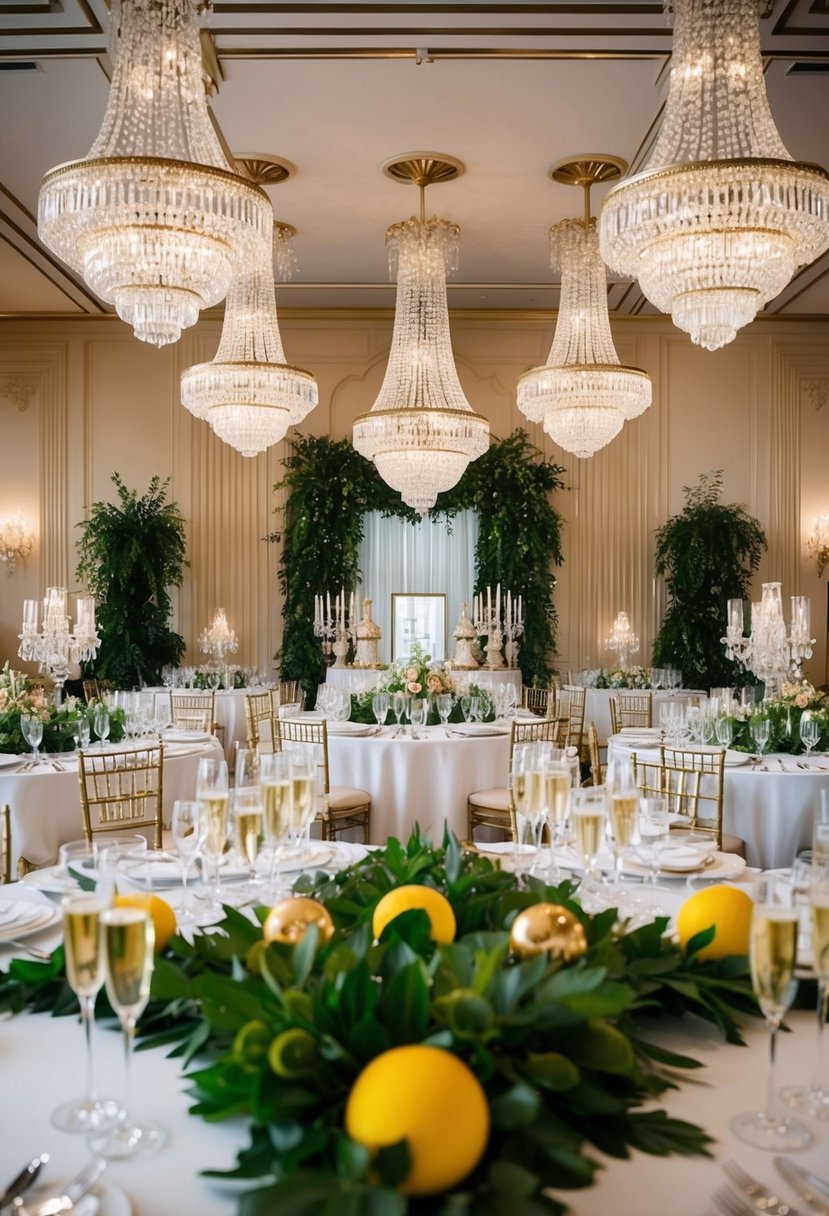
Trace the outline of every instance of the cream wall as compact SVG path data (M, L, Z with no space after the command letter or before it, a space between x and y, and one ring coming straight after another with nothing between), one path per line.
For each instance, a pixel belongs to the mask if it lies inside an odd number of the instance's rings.
M522 370L546 360L553 327L550 316L458 313L451 322L459 374L469 400L501 437L523 424L543 452L566 467L567 489L556 497L565 521L565 564L558 572L559 666L563 671L610 661L602 642L617 611L625 608L642 640L639 660L645 662L664 607L664 592L653 576L653 530L682 506L682 488L704 471L723 467L726 500L744 502L769 533L769 550L757 580L782 579L784 594L810 594L817 645L808 673L819 683L825 681L827 592L804 551L813 517L829 507L829 321L758 321L719 353L702 352L664 318L624 319L612 325L621 361L646 368L654 382L654 406L593 459L581 462L556 448L539 427L524 420L515 406L515 383ZM238 662L268 667L281 639L278 547L261 539L282 523L272 485L281 478L285 443L249 461L216 440L205 423L192 419L179 403L178 382L182 369L214 354L221 323L205 319L176 346L157 350L135 340L119 320L43 320L0 320L0 517L19 507L31 519L38 537L32 557L10 577L0 573L0 661L16 655L22 601L54 583L74 588L76 526L89 502L113 496L112 471L142 493L153 473L171 477L171 491L187 520L189 568L176 602L176 625L187 641L190 661L199 661L196 639L218 605L224 606L242 641ZM302 313L282 318L283 339L290 362L313 371L319 381L321 406L306 420L306 431L348 437L354 417L370 406L382 381L392 322L386 312Z

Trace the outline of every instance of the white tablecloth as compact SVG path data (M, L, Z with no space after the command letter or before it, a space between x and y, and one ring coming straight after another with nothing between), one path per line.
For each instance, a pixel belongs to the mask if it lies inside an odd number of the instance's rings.
M630 693L645 692L649 690L587 688L585 706L585 738L587 725L591 720L595 722L600 744L605 745L611 733L610 700L621 693ZM659 726L659 710L661 705L686 701L694 696L707 701L707 694L701 691L680 689L676 690L653 690L653 726Z
M683 1074L679 1088L666 1093L658 1104L673 1116L694 1121L715 1137L713 1159L670 1157L658 1158L635 1152L627 1162L608 1158L592 1148L589 1154L602 1164L593 1188L556 1193L575 1216L698 1216L712 1208L711 1197L726 1179L720 1165L732 1158L790 1202L798 1199L773 1168L771 1155L745 1146L733 1137L728 1124L735 1113L761 1106L765 1098L767 1039L763 1024L747 1018L744 1032L748 1047L727 1046L716 1029L691 1017L678 1023L665 1023L658 1033L660 1043L702 1061L704 1068ZM240 1185L200 1177L202 1169L233 1169L237 1151L248 1143L247 1128L240 1118L212 1125L187 1114L193 1099L187 1095L180 1062L158 1049L139 1053L133 1062L132 1105L137 1112L153 1116L169 1130L169 1144L150 1160L111 1165L102 1181L125 1192L136 1216L167 1216L174 1212L212 1216L233 1216L237 1208ZM0 1039L0 1063L6 1095L25 1094L25 1099L6 1106L0 1145L0 1184L10 1179L33 1154L45 1148L52 1154L43 1181L60 1183L76 1172L89 1157L83 1138L55 1132L49 1125L50 1112L69 1097L81 1093L84 1081L82 1033L76 1018L51 1018L46 1014L21 1014L4 1022ZM778 1076L781 1083L809 1083L814 1059L814 1014L803 1010L786 1016L793 1033L778 1036ZM99 1090L121 1095L123 1074L121 1036L96 1026L93 1048ZM810 1148L796 1155L798 1162L826 1177L829 1124L805 1118L815 1140ZM14 886L0 890L0 898L46 898ZM30 940L52 948L58 935L41 933ZM0 967L7 967L10 951L0 951ZM651 1025L647 1037L657 1037Z
M810 762L815 768L805 770L797 767L805 758L782 755L765 757L762 764L747 763L736 766L726 765L724 772L723 829L746 841L748 864L766 869L790 866L795 855L802 849L811 847L814 818L820 806L821 790L829 790L829 758L813 758ZM625 751L636 750L644 762L658 759L658 751L654 748L643 750L620 744L620 735L610 739L608 754L609 758L623 746Z
M507 784L509 760L509 733L468 738L449 735L440 726L418 729L422 739L392 738L396 727L384 727L379 735L363 738L346 735L329 734L330 784L350 786L366 790L372 795L371 841L381 843L392 835L405 840L416 823L438 843L442 838L445 821L461 840L467 836L466 800L470 792Z
M0 767L0 804L8 803L11 808L12 874L16 873L17 859L21 855L37 866L52 864L57 858L59 844L82 837L83 832L77 761L71 752L58 758L65 771L57 771L44 763L36 771L23 773ZM212 754L222 754L218 740L166 744L163 777L163 803L166 823L170 819L174 799L193 797L199 758ZM116 750L122 750L128 745L120 745Z

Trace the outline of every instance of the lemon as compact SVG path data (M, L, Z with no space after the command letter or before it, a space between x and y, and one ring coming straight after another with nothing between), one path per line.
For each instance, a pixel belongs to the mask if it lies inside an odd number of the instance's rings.
M727 885L716 885L698 891L685 901L678 913L676 923L677 932L682 948L686 947L691 938L712 925L716 926L715 935L711 943L694 956L700 959L717 959L732 955L744 955L748 953L750 924L752 915L752 900L746 892Z
M380 899L373 913L373 930L375 938L379 938L387 924L406 911L417 908L424 910L428 915L431 925L431 939L437 942L450 942L454 940L456 931L456 919L451 905L445 896L433 888L421 885L414 884L400 886L390 891Z
M464 1179L479 1162L485 1150L489 1133L489 1109L483 1087L467 1065L449 1052L426 1044L394 1048L373 1059L358 1076L348 1096L344 1122L349 1136L372 1152L406 1139L411 1157L411 1169L399 1188L406 1195L428 1195L448 1190Z
M113 903L117 906L127 906L141 908L147 911L153 920L155 932L155 953L161 952L175 933L177 928L177 923L174 910L166 901L155 895L138 893L117 895Z

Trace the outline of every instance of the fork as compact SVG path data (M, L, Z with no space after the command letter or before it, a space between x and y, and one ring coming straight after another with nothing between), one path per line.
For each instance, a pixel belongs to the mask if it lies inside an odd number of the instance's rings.
M743 1168L733 1161L727 1161L724 1165L724 1170L733 1184L750 1200L755 1212L762 1212L772 1216L797 1216L796 1210L757 1180L751 1177ZM737 1201L742 1204L742 1200Z

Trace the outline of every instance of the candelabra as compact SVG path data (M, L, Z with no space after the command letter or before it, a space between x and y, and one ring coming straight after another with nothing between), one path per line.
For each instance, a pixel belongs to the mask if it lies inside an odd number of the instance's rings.
M211 655L220 665L228 653L235 653L239 648L239 641L236 633L229 625L223 608L218 608L215 612L212 624L199 635L199 645L202 653Z
M627 665L629 656L638 652L640 643L631 626L626 612L620 611L614 621L609 635L605 640L605 645L608 649L616 652L617 658L617 668L624 669Z
M43 629L39 630L39 609L37 600L24 600L24 612L18 654L23 660L37 662L40 670L52 678L55 685L54 701L57 706L61 703L64 683L68 676L70 663L90 662L96 655L102 639L96 633L94 596L77 595L77 612L75 630L71 631L67 608L67 592L65 588L48 588L44 602Z
M351 591L347 610L345 592L343 588L335 597L333 615L330 594L326 594L324 603L322 595L315 595L314 634L322 640L323 655L328 656L333 652L335 657L334 668L343 668L347 666L346 660L351 644L356 643L355 594Z
M726 636L720 640L726 648L726 658L740 662L765 684L765 700L780 696L782 682L787 677L800 678L802 661L811 657L815 639L810 637L810 600L805 596L791 596L791 620L788 632L783 618L781 582L763 583L761 601L752 606L750 635L744 635L744 608L742 599L728 600Z
M505 613L502 623L501 608L502 604L501 583L496 586L494 597L490 586L473 598L473 619L476 636L487 636L485 649L487 655L486 668L491 670L515 666L517 662L517 651L516 640L524 631L522 596L514 597L509 589L503 598ZM507 639L507 661L505 665L502 653L505 635Z

